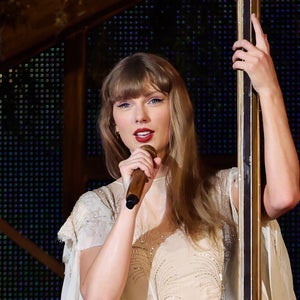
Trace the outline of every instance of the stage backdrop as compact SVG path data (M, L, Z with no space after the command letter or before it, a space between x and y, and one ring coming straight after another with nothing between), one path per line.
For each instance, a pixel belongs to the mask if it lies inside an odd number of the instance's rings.
M98 96L102 78L115 62L128 55L138 51L147 51L162 55L170 60L177 68L185 79L195 107L196 126L199 138L199 149L202 154L236 155L236 75L231 67L232 45L236 37L236 2L219 0L209 1L200 0L186 1L173 0L155 1L148 0L114 17L89 32L87 37L88 53L86 120L86 154L91 155L100 155L102 151L96 130L97 114L100 104ZM0 75L0 118L1 122L0 147L0 193L1 216L22 233L32 240L50 254L60 260L62 253L62 245L57 241L56 234L63 222L62 209L62 146L63 114L63 61L64 45L60 44ZM300 152L300 82L299 43L300 27L299 20L300 2L293 0L284 0L280 1L264 0L262 4L262 22L272 47L272 52L285 98L288 114L298 153ZM1 276L0 289L1 299L59 299L62 280L37 262L1 233L0 248L0 266ZM298 250L300 245L300 211L298 207L285 216L279 219L284 237L290 254L297 296L300 297L300 254ZM107 182L89 182L86 189L92 189Z

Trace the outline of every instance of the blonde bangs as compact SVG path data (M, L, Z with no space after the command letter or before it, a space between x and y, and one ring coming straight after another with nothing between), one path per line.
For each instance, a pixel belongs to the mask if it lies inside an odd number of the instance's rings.
M109 93L108 97L110 102L113 103L116 101L131 99L136 98L147 93L151 87L165 94L169 94L172 84L172 79L169 72L160 67L159 63L154 63L150 57L145 57L139 58L137 54L136 57L126 60L126 58L116 71L110 80L107 89Z

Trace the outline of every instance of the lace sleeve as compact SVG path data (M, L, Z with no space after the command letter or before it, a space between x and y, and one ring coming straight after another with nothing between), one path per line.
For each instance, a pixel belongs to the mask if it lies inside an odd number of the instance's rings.
M67 244L73 244L77 250L81 250L95 246L101 246L108 235L115 220L116 209L111 196L108 200L108 189L104 187L95 191L91 191L86 193L81 196L74 207L70 216L60 230L58 234L59 239Z
M262 282L262 299L271 299L275 300L284 299L296 299L293 288L293 281L290 263L288 253L282 237L279 225L276 219L272 221L263 222L262 227L262 250L261 254L263 259L261 274ZM220 207L227 217L231 217L235 224L238 225L238 212L234 204L231 192L233 185L238 185L238 172L237 168L230 168L232 169L222 170L217 173L216 180L216 190L219 195L218 199ZM224 227L225 263L226 280L224 280L225 290L225 299L237 299L237 286L238 284L236 274L239 264L236 253L237 249L231 248L226 265L226 253L230 248L225 246L236 243L237 246L236 238L233 238L228 230Z
M228 169L220 170L216 175L214 184L215 184L216 195L214 195L218 201L218 205L223 214L229 219L234 221L237 225L238 219L238 214L234 204L232 193L232 189L233 185L238 185L237 178L237 168L236 167Z
M69 300L67 299L81 300L79 285L80 281L79 275L80 271L79 267L80 263L79 259L81 250L96 246L102 246L113 225L117 209L112 194L107 187L103 187L97 190L85 193L79 199L75 205L72 212L58 233L58 239L65 243L63 254L63 261L65 265L65 275L62 292L61 300Z

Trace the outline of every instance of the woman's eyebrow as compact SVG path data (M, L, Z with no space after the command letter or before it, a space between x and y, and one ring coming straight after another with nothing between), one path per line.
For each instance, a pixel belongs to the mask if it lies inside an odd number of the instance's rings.
M144 97L148 97L159 94L162 95L163 95L163 93L159 91L155 90L154 91L150 91L145 93L144 96Z

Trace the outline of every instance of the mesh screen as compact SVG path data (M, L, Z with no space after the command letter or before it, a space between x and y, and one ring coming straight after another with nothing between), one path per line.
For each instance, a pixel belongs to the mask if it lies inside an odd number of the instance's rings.
M88 69L86 115L86 155L96 156L103 153L96 130L97 115L99 108L99 89L102 79L116 61L128 55L138 51L157 53L169 59L180 72L185 79L194 104L197 130L199 137L199 149L202 154L236 154L236 142L235 72L231 68L231 48L236 36L235 25L235 1L182 1L176 0L152 1L148 0L110 19L100 26L89 31L87 38L89 64ZM62 247L56 240L56 234L62 223L62 176L63 80L63 44L52 48L23 64L0 75L1 164L0 173L1 216L17 229L57 259L61 259ZM299 19L300 4L295 1L278 1L264 0L262 4L262 22L271 44L272 53L285 97L291 127L299 153L300 152L299 111L300 68L298 56L299 52ZM0 287L1 299L59 299L61 280L37 261L33 259L5 236L1 233L0 250L1 255L0 268L2 274ZM297 296L300 297L300 254L297 250L300 242L299 207L280 219L281 227L291 258ZM92 181L86 184L88 190L106 182Z
M63 115L62 104L63 95L62 91L63 67L63 47L58 46L1 75L0 80L1 138L1 165L0 169L1 217L23 234L51 255L61 260L62 246L57 242L56 235L62 221L61 215L62 193L62 143ZM53 273L1 233L0 249L1 257L0 265L1 275L0 283L1 299L53 299L59 296L62 282Z

